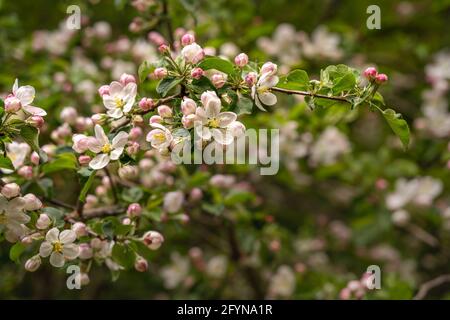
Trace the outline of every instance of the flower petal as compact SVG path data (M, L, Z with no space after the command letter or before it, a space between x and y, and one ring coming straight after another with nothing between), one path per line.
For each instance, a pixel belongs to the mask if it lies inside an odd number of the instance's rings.
M60 232L58 228L55 227L51 229L47 232L45 239L49 242L52 243L58 241L59 239L59 234Z
M22 106L26 106L32 103L34 99L35 95L35 89L31 86L27 85L18 88L15 93L15 95L20 101L22 105Z
M47 112L43 109L38 107L27 105L28 106L23 106L22 109L23 109L27 112L33 115L40 116L46 116L47 114Z
M51 243L47 241L44 241L41 245L39 251L39 255L43 257L47 257L51 254L53 247Z
M99 154L89 162L89 165L92 169L97 170L101 169L107 166L110 160L110 158L108 154Z
M261 94L259 94L259 98L262 103L269 106L274 105L277 103L277 98L273 93L269 92L265 92Z
M79 253L79 246L75 244L67 244L65 246L64 244L62 251L65 259L72 260L78 257Z
M119 147L121 148L117 148L112 151L111 150L110 156L110 160L115 160L119 159L121 155L123 152L124 147Z
M222 145L228 145L232 143L234 139L234 136L233 136L231 131L223 129L219 129L215 128L210 130L212 131L211 132L213 137L216 142Z
M123 85L119 82L115 81L111 82L111 83L109 87L109 95L113 97L120 95L123 88Z
M99 142L103 145L109 143L109 140L105 133L103 129L100 125L96 124L94 129L95 131L95 136L98 141Z
M122 109L118 108L114 108L116 109L111 109L107 111L108 116L112 117L110 118L118 119L122 117L123 117L124 114Z
M236 120L237 119L237 115L235 113L231 112L221 112L217 117L219 121L219 126L222 128L226 127Z
M117 106L115 100L112 96L108 95L104 95L103 98L103 103L107 110L112 110L116 109Z
M121 131L112 139L112 148L116 149L119 148L123 148L126 144L128 140L128 133Z
M55 252L53 252L50 257L50 264L55 267L61 267L64 265L65 261L64 257L61 253Z
M75 232L71 230L65 230L60 233L59 238L60 242L64 244L68 244L73 242L76 240L76 236L77 237Z

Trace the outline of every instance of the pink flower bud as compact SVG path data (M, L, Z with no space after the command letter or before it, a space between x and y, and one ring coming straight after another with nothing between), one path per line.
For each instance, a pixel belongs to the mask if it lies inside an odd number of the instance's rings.
M351 291L348 287L344 288L340 291L339 296L341 300L349 300L351 297Z
M135 261L134 268L139 272L146 272L148 269L148 264L147 260L140 256L138 256Z
M33 175L33 170L31 166L23 166L18 170L18 174L24 178L28 180L32 179Z
M88 243L81 243L79 246L79 258L83 260L91 259L93 256L93 251L91 247Z
M162 123L163 121L162 117L158 115L154 115L150 117L149 122L150 125L156 123Z
M185 129L189 129L193 127L194 125L194 121L196 117L194 114L190 114L192 115L184 115L181 120L182 124Z
M127 209L127 216L131 218L137 217L141 215L142 211L142 208L139 203L133 203L129 205Z
M119 80L122 85L125 86L129 83L136 83L136 80L134 76L126 73L124 73L120 76L120 80Z
M216 88L220 88L223 87L226 82L226 77L224 74L220 73L215 73L217 74L213 74L211 78L211 81Z
M234 61L237 66L241 68L247 65L248 63L248 57L245 53L241 53L235 57Z
M3 186L1 190L1 194L2 194L7 198L12 198L18 196L20 193L20 186L15 183L8 183Z
M110 88L109 85L104 85L102 86L98 89L99 96L100 94L101 98L103 95L109 95Z
M77 222L72 225L72 230L76 233L77 237L87 236L88 235L87 226L82 222Z
M29 193L22 197L25 201L25 205L24 209L28 211L34 211L39 209L42 207L42 203L34 194L30 193Z
M166 77L168 72L167 73L167 69L160 67L161 68L156 68L153 73L154 77L157 79L162 79Z
M30 157L30 160L32 164L37 165L39 164L40 157L39 156L35 151L33 151Z
M256 84L257 78L257 74L254 72L249 72L245 77L245 81L249 87L251 87Z
M132 155L134 155L138 153L140 149L140 146L138 142L134 141L129 141L126 150L127 154Z
M164 238L159 232L155 231L147 231L143 236L142 240L145 245L150 249L152 250L156 250L161 246L164 241Z
M262 74L266 74L274 75L277 71L277 65L271 62L266 62L261 68L260 73Z
M194 114L196 110L197 106L194 100L191 99L187 97L184 97L182 102L181 103L181 110L184 115L187 115Z
M377 76L377 72L376 68L372 67L368 67L368 69L367 67L363 73L364 77L365 77L370 80L375 78Z
M197 67L193 69L192 68L191 74L192 78L197 79L197 80L201 78L204 74L204 70L198 67Z
M162 105L157 108L158 115L159 114L162 118L168 118L172 117L173 113L171 108L169 106L165 105Z
M163 36L160 33L153 31L148 34L148 40L153 43L157 46L160 46L166 43L166 41Z
M37 115L33 115L28 121L31 125L37 128L41 128L44 125L45 121L43 117Z
M129 218L127 217L123 219L122 222L123 225L130 225L132 224L132 220Z
M4 101L5 107L5 111L9 113L14 113L20 110L21 106L21 103L19 99L13 95L9 95Z
M210 178L210 184L213 186L221 188L230 188L235 182L235 177L231 175L227 175L217 174Z
M50 226L51 222L51 220L47 214L43 213L42 212L36 222L36 227L41 230L46 229Z
M199 188L193 188L190 193L189 196L189 200L193 202L196 202L200 201L203 197L203 193L201 189Z
M76 121L78 116L77 111L74 107L67 107L63 108L60 114L60 116L61 120L67 123L72 125L75 124Z
M41 259L39 255L36 255L26 261L24 266L27 271L32 272L36 271L40 266L41 264Z
M187 33L182 36L181 41L182 46L186 46L191 44L195 42L195 38L194 35Z
M162 54L169 53L170 51L169 45L168 47L166 44L162 44L158 47L158 51Z
M88 165L91 160L91 157L87 155L82 155L78 157L78 160L79 164L85 166L83 165Z
M91 119L94 124L95 124L103 125L107 118L106 114L100 113L99 113L91 116Z
M153 109L155 105L153 100L150 98L143 97L140 101L139 103L139 107L144 111L148 111Z
M379 74L375 77L375 81L380 84L384 83L384 82L388 81L388 76L385 74Z
M143 132L141 128L139 127L134 127L130 130L129 137L132 140L136 140L140 138L142 136Z

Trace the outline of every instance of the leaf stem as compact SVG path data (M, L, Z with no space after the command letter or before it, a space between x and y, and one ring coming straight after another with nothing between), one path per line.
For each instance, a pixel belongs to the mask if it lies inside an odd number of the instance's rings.
M298 95L307 96L325 99L339 101L348 103L352 103L346 99L348 98L336 96L331 96L320 94L315 93L307 91L294 90L281 88L277 87L273 87L272 86L271 91L279 92L289 94L293 94Z

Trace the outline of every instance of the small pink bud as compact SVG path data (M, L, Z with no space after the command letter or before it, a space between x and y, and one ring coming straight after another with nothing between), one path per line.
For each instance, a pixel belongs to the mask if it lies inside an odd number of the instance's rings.
M91 157L87 155L81 155L80 157L79 155L78 161L80 164L81 165L86 165L91 161Z
M141 128L139 127L134 127L130 130L129 137L132 140L136 140L140 138L142 136L143 132Z
M91 119L94 124L98 124L101 125L105 122L107 118L106 114L100 113L99 113L91 116Z
M87 236L88 235L87 226L82 222L77 222L73 224L72 229L75 233L76 233L77 237Z
M375 81L380 84L384 83L384 82L388 81L388 76L385 74L379 74L375 77Z
M162 117L158 115L154 115L150 117L149 122L150 125L154 123L162 123L163 121Z
M27 271L32 272L36 271L40 266L41 264L41 259L39 255L36 255L26 261L24 266Z
M237 66L241 68L248 64L248 57L245 53L241 53L235 57L234 61Z
M254 72L249 72L245 77L245 81L249 87L251 87L256 84L257 78L257 74Z
M28 122L33 126L37 128L41 128L44 125L45 121L43 117L35 115L33 115Z
M122 224L125 225L131 225L132 223L131 219L127 217L126 217L122 220Z
M166 44L162 44L158 47L158 51L162 54L169 53L170 51L169 45L168 47Z
M381 178L380 178L376 180L376 188L380 190L385 190L387 188L388 184L388 183L385 179Z
M195 67L197 68L192 69L191 74L192 78L197 79L197 80L201 78L204 74L204 70L199 67Z
M20 186L15 183L8 183L3 186L1 190L1 194L2 194L7 198L12 198L18 196L20 193Z
M20 110L21 106L21 103L19 99L13 95L9 95L4 101L5 107L5 111L9 113L14 113Z
M150 249L153 250L157 250L161 245L164 242L164 238L159 232L155 231L147 231L143 236L142 240L145 245Z
M109 85L105 85L101 86L98 90L99 95L102 97L104 95L109 95L109 91L110 89Z
M77 110L73 107L67 107L63 108L60 114L60 116L61 120L67 123L72 125L75 124L76 121L78 116Z
M166 77L168 72L167 73L167 69L160 67L161 68L156 68L153 73L155 78L158 79L162 79Z
M134 155L138 153L140 149L140 146L138 142L134 141L129 141L126 150L127 154L132 155Z
M372 67L368 67L368 69L367 67L363 73L364 77L365 77L370 80L375 78L377 76L377 72L376 68Z
M138 256L135 261L135 266L134 264L135 269L139 272L146 272L148 269L148 264L147 260L140 256Z
M127 216L131 218L140 216L142 212L142 208L139 203L133 203L129 205L127 209Z
M189 116L184 115L181 120L182 124L185 129L189 129L193 127L194 125L194 123L195 115L187 115Z
M187 33L186 34L182 36L181 40L182 46L186 46L191 44L195 42L195 38L194 35Z
M51 222L51 220L47 214L43 213L42 212L36 222L36 227L41 230L46 229L50 226Z
M203 197L203 193L201 189L199 188L193 188L190 193L189 196L189 200L193 202L196 202L200 201Z
M32 179L33 175L33 170L31 166L23 166L18 170L18 174L24 178L28 180Z
M181 110L184 115L187 115L194 114L196 110L197 106L194 100L191 99L187 97L184 97L182 102L181 103Z
M154 108L154 101L150 98L143 97L140 101L139 103L139 107L144 111L148 111Z
M168 118L172 117L173 113L171 108L169 106L165 105L162 105L157 108L158 115L159 114L162 118Z
M268 73L273 75L274 74L277 72L277 65L271 62L266 62L261 68L260 73L263 74Z
M33 151L30 157L30 162L31 160L32 164L37 165L39 164L40 157L39 156L35 151Z
M28 211L34 211L39 209L42 207L42 203L34 194L30 193L29 193L22 197L25 201L25 205L24 209Z
M222 88L226 82L226 77L224 74L220 73L215 73L217 74L213 74L211 78L211 81L216 88Z
M125 86L129 83L136 83L136 80L134 76L126 73L123 73L120 77L120 83Z
M90 259L93 257L93 251L91 247L88 243L83 243L79 244L79 257L81 260L85 260ZM95 238L92 240L97 239L97 240L99 239Z

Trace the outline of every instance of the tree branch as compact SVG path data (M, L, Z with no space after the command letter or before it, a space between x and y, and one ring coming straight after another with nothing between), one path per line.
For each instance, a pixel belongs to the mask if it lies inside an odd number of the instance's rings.
M348 98L337 96L329 96L321 94L318 94L306 91L294 90L286 89L277 87L273 87L272 86L271 91L279 92L289 94L293 94L298 95L307 96L325 99L339 101L349 103L351 102L346 99Z
M427 282L426 282L420 286L418 293L416 295L413 299L415 300L419 300L424 299L430 290L447 282L450 282L450 274L446 274L438 277Z

